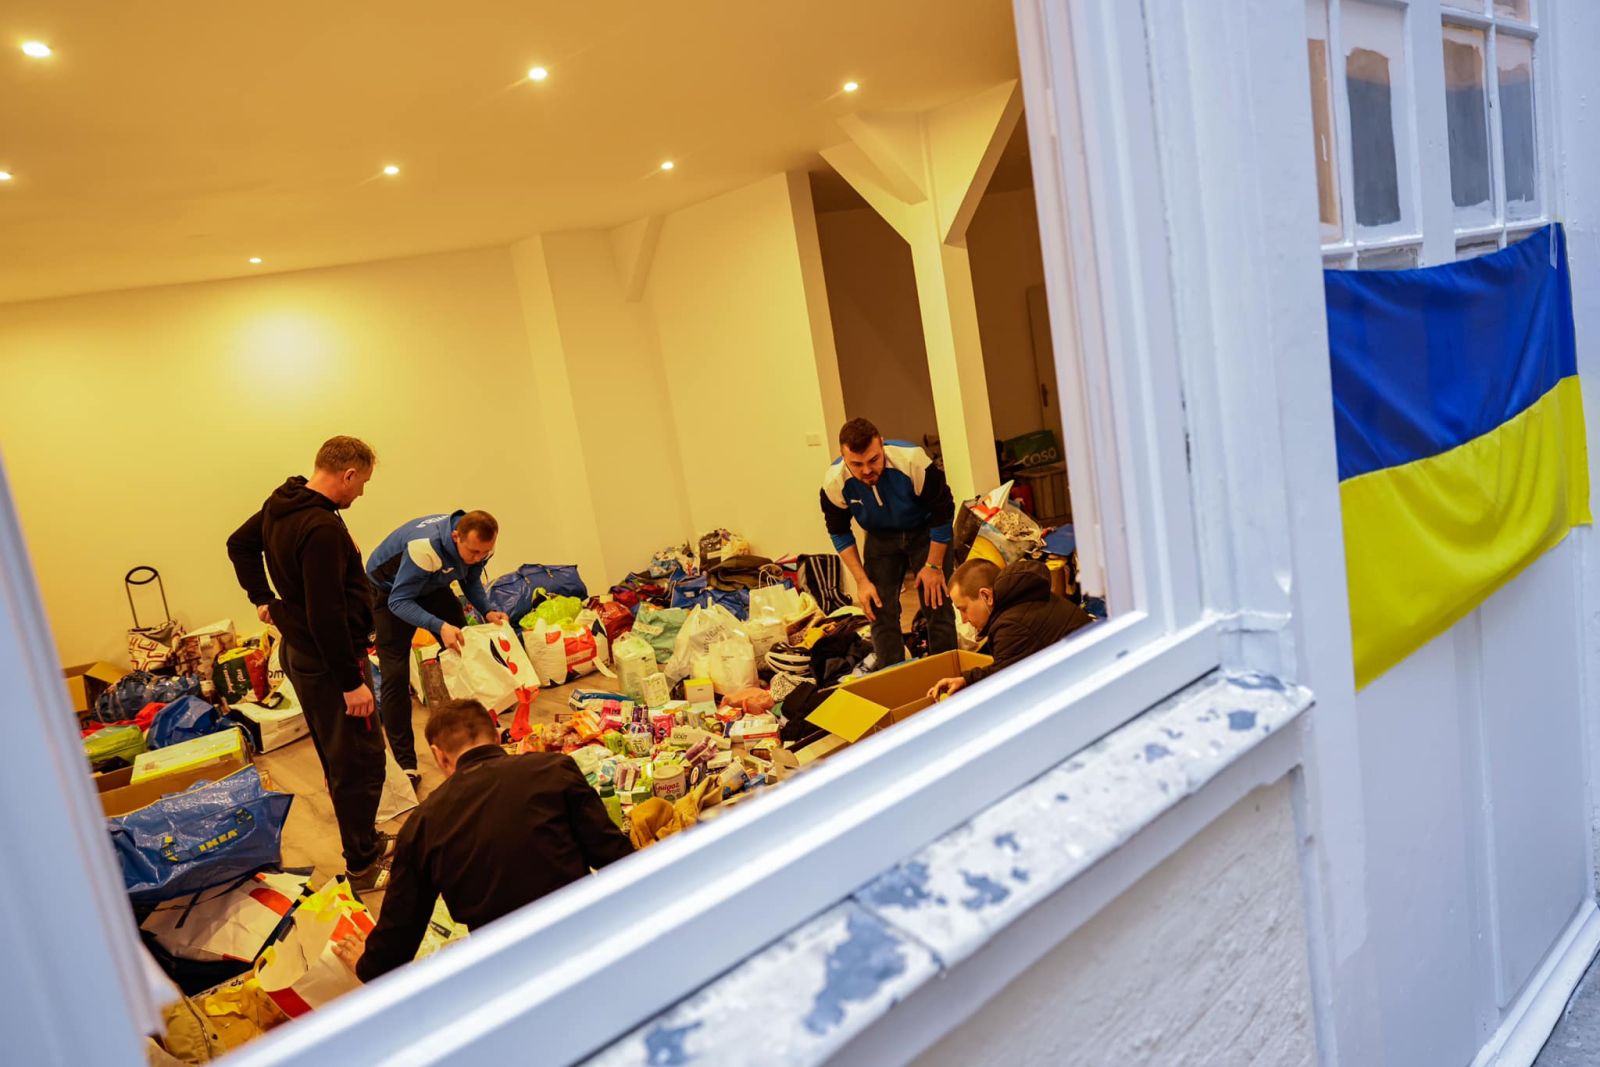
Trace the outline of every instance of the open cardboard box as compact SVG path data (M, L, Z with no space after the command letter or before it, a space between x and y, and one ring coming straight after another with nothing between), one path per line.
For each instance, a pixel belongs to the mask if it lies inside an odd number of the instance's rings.
M126 814L153 803L168 794L179 792L200 781L216 781L247 766L252 762L248 754L241 750L223 757L167 775L131 785L134 767L94 776L104 814L108 817Z
M63 667L63 675L74 710L81 716L91 711L98 696L127 674L126 670L104 662L93 662Z
M904 663L845 684L807 716L807 721L827 731L831 735L803 748L796 755L802 765L812 762L925 709L934 702L925 695L938 681L993 662L991 657L976 652L950 651Z

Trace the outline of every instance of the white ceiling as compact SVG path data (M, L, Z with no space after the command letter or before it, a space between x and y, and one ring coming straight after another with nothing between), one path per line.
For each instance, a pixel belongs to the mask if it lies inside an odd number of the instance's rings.
M692 0L669 4L616 0L483 0L446 6L411 0L282 0L260 5L174 0L6 0L0 12L0 167L16 176L0 186L0 302L314 267L499 244L546 230L608 226L698 201L780 170L820 166L816 151L843 139L832 120L850 110L921 110L1017 76L1010 0ZM56 50L46 61L27 58L18 46L36 38ZM535 63L551 71L540 85L524 78ZM403 168L396 179L378 173L390 161ZM839 90L852 77L863 86L854 96Z

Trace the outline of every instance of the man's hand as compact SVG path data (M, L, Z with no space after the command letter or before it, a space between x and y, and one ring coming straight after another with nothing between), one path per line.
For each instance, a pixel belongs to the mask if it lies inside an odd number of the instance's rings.
M268 625L272 625L270 606L266 604L257 605L257 614L260 621Z
M368 718L374 713L375 707L374 697L369 686L364 684L358 688L345 693L346 714L351 717Z
M485 614L485 621L490 624L509 624L509 617L506 613L497 611L491 611Z
M966 687L968 683L964 678L957 676L939 680L928 692L926 698L937 701Z
M356 972L357 966L364 953L365 937L358 932L347 935L332 945L333 954L348 968L353 976Z
M440 641L444 647L459 653L464 647L464 635L461 628L449 623L445 623L441 626L440 635Z
M916 580L922 602L928 609L937 609L943 604L948 595L943 570L925 566L919 569Z
M856 583L855 600L857 604L865 613L869 621L875 621L875 607L881 607L883 602L875 586L869 579L858 579Z

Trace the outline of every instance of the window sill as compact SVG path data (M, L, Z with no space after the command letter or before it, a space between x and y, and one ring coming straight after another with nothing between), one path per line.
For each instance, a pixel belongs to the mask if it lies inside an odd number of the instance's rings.
M586 1067L733 1062L759 1050L770 1063L822 1064L914 991L970 956L994 935L1096 865L1292 722L1312 701L1309 691L1265 677L1212 675L1195 683L1031 782L883 874L825 912L586 1061Z

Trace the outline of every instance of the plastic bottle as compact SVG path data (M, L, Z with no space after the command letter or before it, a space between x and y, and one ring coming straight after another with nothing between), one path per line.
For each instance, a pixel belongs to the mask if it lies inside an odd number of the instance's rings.
M613 787L609 785L602 785L599 790L600 797L610 819L621 830L623 823L623 818L621 802Z

